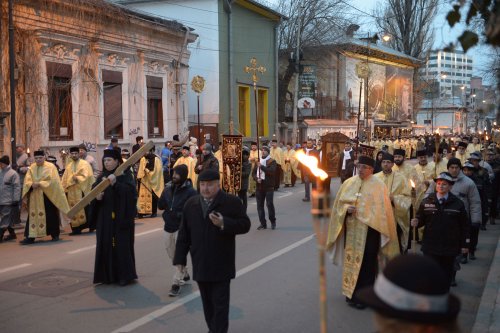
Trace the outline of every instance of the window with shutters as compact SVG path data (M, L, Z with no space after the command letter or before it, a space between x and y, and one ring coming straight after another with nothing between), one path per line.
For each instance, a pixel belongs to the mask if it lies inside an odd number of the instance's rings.
M148 133L148 137L152 138L155 137L163 137L163 117L162 94L163 82L162 77L146 76L147 96L147 113Z
M123 138L123 127L122 104L122 90L123 78L121 72L106 70L102 70L103 92L104 118L104 133L106 140L112 137Z
M46 62L46 67L48 87L47 86L48 100L49 132L49 141L67 141L73 139L73 128L72 109L71 86L72 70L71 65L50 62Z

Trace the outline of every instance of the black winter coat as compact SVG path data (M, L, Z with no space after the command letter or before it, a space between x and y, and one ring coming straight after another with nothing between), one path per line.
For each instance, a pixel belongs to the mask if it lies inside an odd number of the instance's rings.
M205 170L209 170L209 169L217 171L219 171L219 163L216 157L211 153L211 154L206 156L202 156L202 161L198 160L195 167L195 173L198 174ZM203 169L199 170L197 167L201 165Z
M468 215L462 200L449 191L447 200L440 206L435 192L426 197L422 202L417 213L417 219L420 221L418 227L425 226L422 244L422 252L428 254L444 256L455 256L461 253L461 248L467 248L469 241L469 224Z
M164 229L166 232L173 233L178 230L182 221L184 205L190 197L197 195L196 191L193 187L190 179L187 179L181 186L174 186L173 182L169 182L164 189L158 201L158 208L164 211L162 215L164 222Z
M257 180L257 167L254 167L252 171L252 176L256 183L256 187L258 191L263 191L265 192L274 191L275 187L275 181L277 165L276 161L271 158L266 162L266 166L260 166L260 169L265 173L265 178L260 184Z
M190 198L186 203L183 210L184 218L179 231L173 265L186 265L187 253L190 251L193 265L193 280L207 282L226 281L234 278L236 273L235 264L235 235L248 233L251 225L250 220L246 214L240 199L235 196L226 193L220 190L208 209L204 217L201 200L203 198L199 195ZM208 216L211 211L219 212L223 216L224 226L223 231L214 225Z

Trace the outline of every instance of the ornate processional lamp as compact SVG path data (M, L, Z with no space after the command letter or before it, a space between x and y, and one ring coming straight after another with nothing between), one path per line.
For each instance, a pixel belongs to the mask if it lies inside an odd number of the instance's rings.
M194 76L191 82L191 86L192 90L196 93L197 97L197 116L198 136L198 145L201 145L201 135L200 114L200 95L204 88L205 84L205 80L202 76L196 75L198 76Z
M260 147L259 132L259 126L258 107L257 84L258 81L257 72L259 72L262 74L266 72L266 68L262 66L257 66L257 59L254 57L250 59L250 66L245 66L243 70L247 73L252 73L252 77L254 92L255 109L256 121L256 131L257 153L257 159L260 160L259 151Z
M314 221L312 221L316 237L318 247L320 294L319 292L320 306L320 333L327 333L327 304L326 299L327 295L326 282L325 259L326 245L331 210L329 193L323 186L323 181L329 176L326 172L318 167L318 158L306 155L301 149L294 155L298 160L312 172L316 179L317 188L312 190L311 213Z

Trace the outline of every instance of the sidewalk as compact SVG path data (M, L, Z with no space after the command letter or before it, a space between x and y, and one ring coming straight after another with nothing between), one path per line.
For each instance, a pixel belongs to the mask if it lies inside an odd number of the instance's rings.
M477 312L472 332L475 333L500 333L500 240L498 240L496 250L490 266L490 268ZM497 218L496 223L500 222Z

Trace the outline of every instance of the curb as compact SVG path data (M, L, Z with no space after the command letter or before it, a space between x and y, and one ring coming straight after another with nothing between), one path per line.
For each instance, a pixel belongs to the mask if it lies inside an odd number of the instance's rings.
M472 329L472 333L496 333L500 332L500 240L498 240L496 249L490 268L477 312L473 328Z

